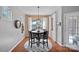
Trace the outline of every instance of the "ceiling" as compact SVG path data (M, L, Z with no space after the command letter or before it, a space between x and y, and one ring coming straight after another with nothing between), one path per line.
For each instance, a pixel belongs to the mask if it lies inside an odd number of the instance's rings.
M24 13L22 14L34 15L38 15L38 7L37 9L38 6L11 6L11 8L17 12ZM49 15L53 13L57 8L59 6L39 6L39 13L41 15Z

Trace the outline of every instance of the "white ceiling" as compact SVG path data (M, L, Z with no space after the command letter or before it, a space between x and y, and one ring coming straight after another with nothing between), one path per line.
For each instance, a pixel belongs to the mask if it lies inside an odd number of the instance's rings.
M33 15L38 15L38 10L37 6L11 6L12 9L16 10L16 11L24 14ZM59 6L40 6L39 10L39 14L42 15L49 15L53 13L57 8Z

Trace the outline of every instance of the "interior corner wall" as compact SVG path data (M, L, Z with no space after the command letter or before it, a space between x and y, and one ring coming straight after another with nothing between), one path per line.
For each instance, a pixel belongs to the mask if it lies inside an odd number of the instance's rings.
M62 7L60 7L62 6L58 7L56 11L57 15L56 20L57 26L56 27L57 31L56 36L56 40L61 46L62 44ZM61 22L61 25L58 24Z
M56 41L56 29L57 31L56 26L56 18L57 20L56 16L56 12L55 11L51 17L53 18L51 20L53 21L53 25L52 28L53 26L52 36L54 41Z
M52 37L52 39L61 45L62 45L62 26L59 26L58 23L60 23L60 22L62 23L62 7L61 6L59 6L55 8L55 11L53 11L53 13L56 12L56 23L55 23L55 21L53 21L53 28L54 28L54 30L53 31L51 31L51 19L50 19L51 17L49 17L49 36ZM57 33L54 31L57 30ZM55 24L56 24L57 26L55 27ZM55 29L55 28L57 28ZM52 15L51 16L52 16Z
M55 19L54 18L53 19L51 19L53 15L49 16L49 37L51 37L55 41L56 41L56 38L55 37L56 35L55 34L56 34L56 31L55 31ZM52 28L53 27L53 30L51 30ZM52 27L51 26L53 24L53 26ZM53 22L52 21L53 20ZM51 22L52 22L52 23ZM53 26L54 26L54 27Z
M51 28L51 16L49 16L49 37L52 37Z
M28 28L28 15L26 15L25 18L25 36L28 37L29 37Z

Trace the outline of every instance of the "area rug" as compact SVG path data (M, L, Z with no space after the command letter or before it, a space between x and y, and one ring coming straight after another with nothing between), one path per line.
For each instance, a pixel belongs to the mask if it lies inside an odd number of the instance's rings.
M30 52L48 52L52 47L52 45L49 41L48 44L48 48L46 44L45 44L43 49L43 44L40 44L39 48L36 44L34 44L32 45L32 49L29 45L29 41L27 41L24 45L25 49L26 49Z

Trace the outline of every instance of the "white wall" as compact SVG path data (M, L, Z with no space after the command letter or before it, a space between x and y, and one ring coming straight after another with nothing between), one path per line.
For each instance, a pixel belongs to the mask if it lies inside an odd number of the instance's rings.
M10 7L13 13L13 17L12 21L8 21L8 19L3 20L1 17L0 22L0 52L6 52L10 51L11 48L16 45L19 40L22 40L20 39L24 36L24 32L22 35L21 31L21 27L20 29L16 29L14 26L14 20L16 20L18 18L16 17L23 16L22 20L21 20L24 24L23 20L24 22L24 16L20 14L20 11L18 9L16 13L16 9L13 9L13 7ZM2 12L2 8L0 6L0 15L3 15L1 14Z
M57 10L57 42L61 45L62 45L62 7L59 7ZM61 26L58 25L59 23L60 22L61 22Z
M53 25L52 28L53 26L52 36L54 41L56 41L56 29L57 31L56 26L56 18L57 20L56 16L56 12L52 14L54 15L50 16L54 19L50 19L53 20Z
M53 31L51 31L51 21L49 16L49 36L53 38L53 40L57 41L61 46L62 44L62 26L59 26L58 23L61 22L62 22L62 8L63 7L60 6L56 7L54 11L52 11L53 13L51 16L54 17L54 15L53 15L56 11L56 19L53 20ZM57 29L57 34L56 32ZM57 25L57 26L56 27L56 25Z
M52 37L51 25L51 16L49 16L49 36Z

